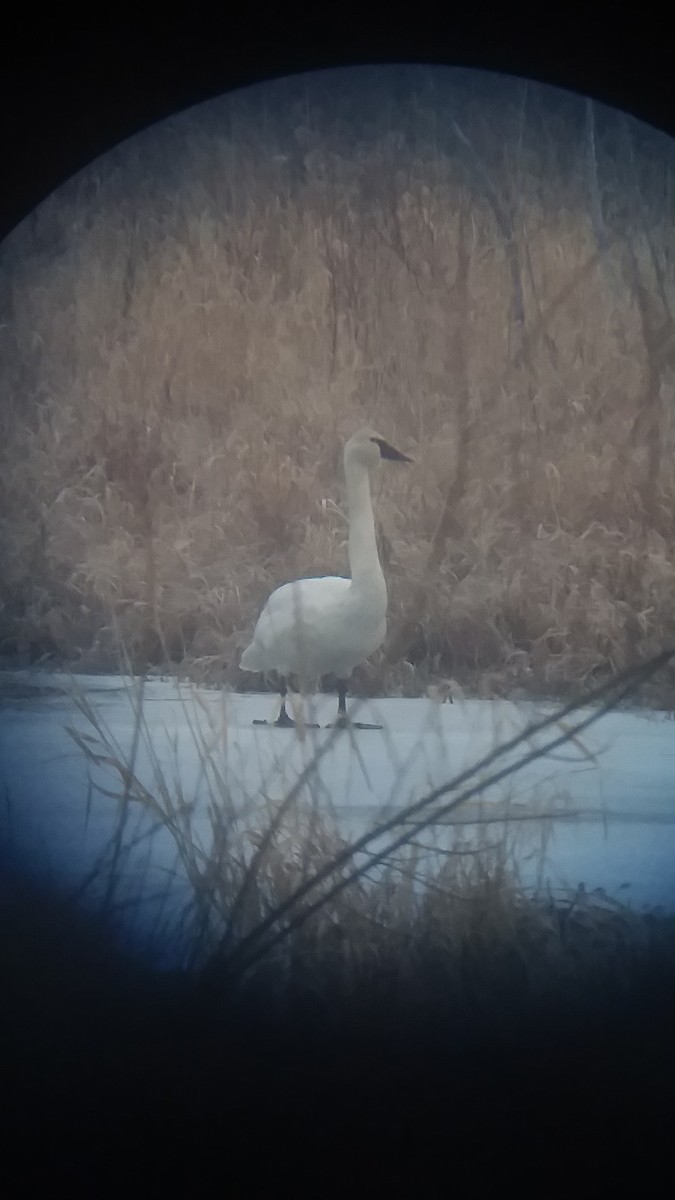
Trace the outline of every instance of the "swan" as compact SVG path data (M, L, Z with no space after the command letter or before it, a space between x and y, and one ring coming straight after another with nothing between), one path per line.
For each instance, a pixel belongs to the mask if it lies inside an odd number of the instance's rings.
M251 642L241 656L240 665L245 671L259 672L276 671L280 680L281 708L275 726L295 726L286 710L287 678L296 675L304 692L308 682L331 673L338 679L338 726L347 723L346 703L347 681L354 668L381 646L386 634L387 589L377 550L369 474L382 460L413 462L411 458L397 450L372 429L363 429L350 438L344 449L344 463L349 515L349 559L351 578L330 576L302 579L285 584L272 593L260 615ZM382 728L354 722L354 728Z

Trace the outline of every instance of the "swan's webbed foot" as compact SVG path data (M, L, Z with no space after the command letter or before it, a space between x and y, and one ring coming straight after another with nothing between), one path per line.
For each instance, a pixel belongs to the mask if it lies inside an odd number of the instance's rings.
M288 714L286 710L285 704L282 706L278 716L274 724L277 727L286 728L295 727L295 722Z
M260 726L267 726L279 728L291 728L295 729L299 727L298 723L293 720L288 714L286 708L284 699L280 712L275 722L271 722L261 719L254 719L253 724ZM302 727L306 729L320 729L319 725L315 723L303 722Z
M267 726L271 728L290 728L295 729L301 726L291 718L285 712L279 716L276 721L270 722L263 719L254 719L252 723L257 726ZM307 729L318 729L322 727L318 723L302 722L302 728Z
M346 710L346 689L341 686L339 690L338 713L336 719L333 723L329 724L324 728L348 728L362 730L382 730L384 726L377 724L373 724L355 721L350 720Z
M346 728L350 724L346 717L342 716L338 716L335 721L329 723L324 726L325 729L340 728Z
M273 722L261 719L254 719L253 725L262 725L280 728L295 728L295 722L288 714L286 708L286 703L287 687L285 678L281 677L279 691L281 702L281 707L277 719Z
M351 721L348 717L339 716L333 723L326 724L325 729L338 728L349 728L359 730L382 730L384 727L378 724L374 724L355 721Z
M284 708L280 713L278 717L275 721L271 722L264 719L254 719L252 724L257 725L283 728L295 728L295 722L289 717Z

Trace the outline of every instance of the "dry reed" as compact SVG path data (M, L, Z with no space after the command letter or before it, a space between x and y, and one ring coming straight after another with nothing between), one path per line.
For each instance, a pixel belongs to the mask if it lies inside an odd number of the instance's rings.
M428 70L409 74L392 101L384 71L362 124L358 74L276 85L184 114L97 161L41 206L3 246L0 491L0 649L7 658L116 670L122 644L137 670L151 666L246 688L260 683L238 669L238 657L268 591L291 577L346 570L346 530L340 475L341 439L366 419L415 456L415 467L377 483L380 541L391 597L390 643L354 680L357 691L415 695L449 678L480 695L566 694L648 656L675 638L675 459L672 454L673 310L673 145L633 121L596 107L592 124L581 100L511 82ZM668 703L670 685L662 685L650 702Z

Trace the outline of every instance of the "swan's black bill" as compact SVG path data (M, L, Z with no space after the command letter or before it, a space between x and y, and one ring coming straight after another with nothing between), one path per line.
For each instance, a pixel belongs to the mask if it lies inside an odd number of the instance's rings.
M394 461L398 461L412 463L413 459L396 449L383 439L376 437L371 438L379 446L381 457L387 460Z

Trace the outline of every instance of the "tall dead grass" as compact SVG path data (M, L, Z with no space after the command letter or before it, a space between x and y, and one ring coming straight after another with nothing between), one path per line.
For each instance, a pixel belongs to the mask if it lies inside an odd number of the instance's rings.
M174 119L95 163L40 207L5 244L1 295L2 383L0 647L6 656L114 670L122 644L137 669L155 666L249 687L258 682L238 670L238 657L266 594L291 577L348 569L340 460L342 439L367 420L415 457L415 467L377 481L380 542L390 589L390 643L354 680L360 690L413 694L448 676L480 694L563 694L655 652L675 637L675 471L673 454L673 146L620 115L596 110L597 128L587 126L583 102L516 83L430 71L410 78L394 106L371 102L369 120L359 124L359 86L342 74L336 112L330 117L330 79L287 86L286 109L273 91L229 99Z
M132 680L129 698L134 719L131 743L123 750L101 714L75 686L72 697L86 724L67 728L89 765L89 795L99 794L117 807L114 834L81 891L96 883L104 912L111 916L129 850L162 827L175 849L176 870L166 876L174 901L163 932L186 964L212 982L240 988L243 979L268 971L285 992L308 972L316 975L311 991L326 971L337 974L339 985L362 988L364 973L383 974L417 956L419 946L428 946L455 971L457 957L476 952L482 965L500 945L522 953L521 935L535 939L534 966L541 941L556 940L556 969L571 970L561 917L569 906L599 920L600 942L607 919L610 939L640 935L642 920L608 899L578 895L557 900L534 887L534 900L519 881L517 831L523 816L509 805L485 824L467 807L506 779L517 785L520 769L578 739L583 732L665 666L675 651L669 651L593 690L591 706L578 698L493 747L484 757L403 806L394 805L351 841L340 836L337 816L316 769L343 731L335 728L291 778L274 768L253 795L232 789L227 763L227 714L181 702L200 768L191 791L184 786L178 739L169 738L170 762L161 752L144 707L144 680ZM440 844L433 831L456 813L474 826L467 839L459 826ZM537 817L542 829L540 875L543 880L546 834L555 815L528 807L524 819ZM150 822L145 833L136 824L130 838L129 819L133 808ZM144 765L139 773L137 761L141 750Z

